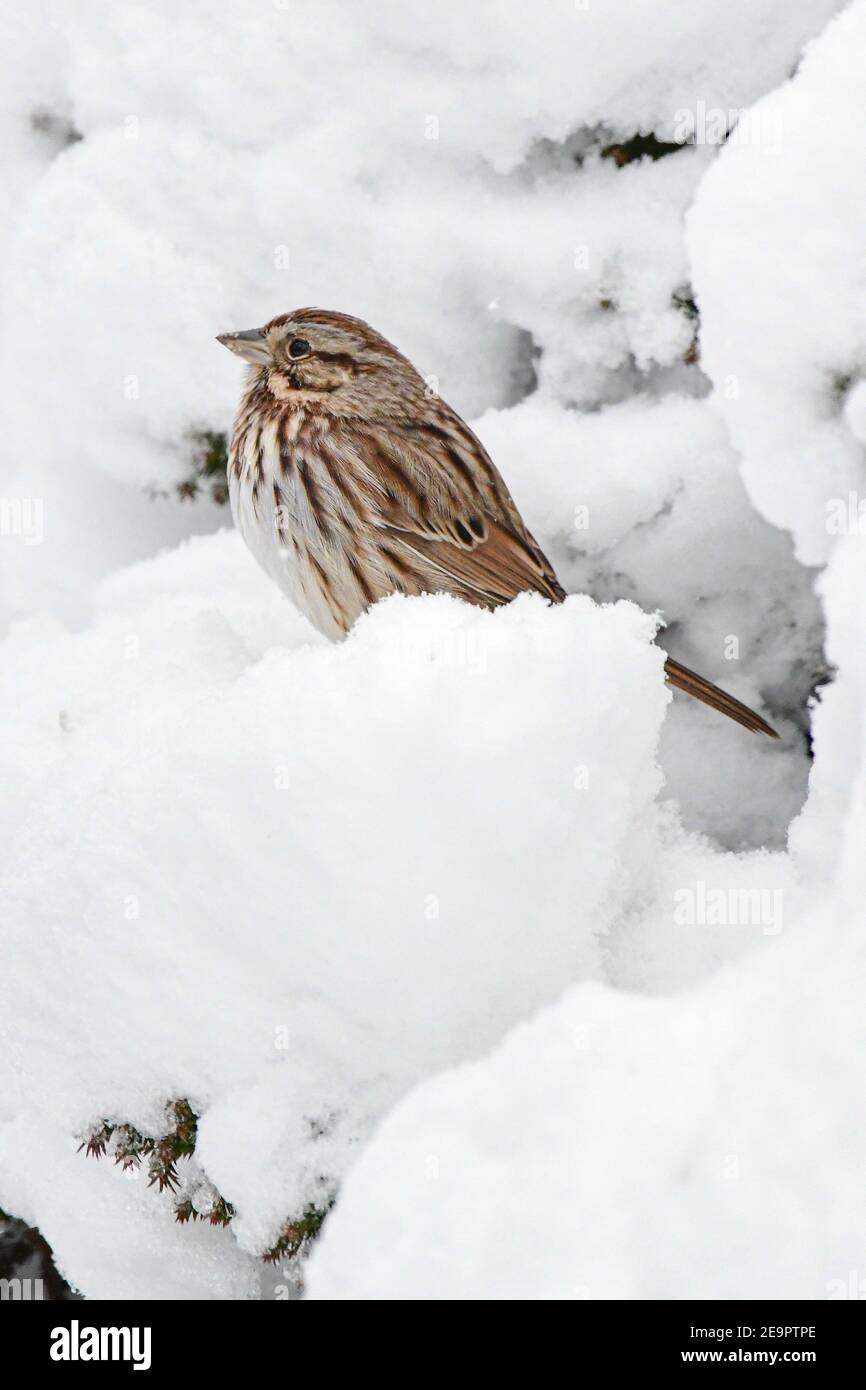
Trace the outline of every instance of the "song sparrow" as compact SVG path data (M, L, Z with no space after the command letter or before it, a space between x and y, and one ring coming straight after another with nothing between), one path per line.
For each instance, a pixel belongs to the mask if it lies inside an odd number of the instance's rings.
M261 329L220 335L217 340L250 364L231 443L228 472L233 517L255 558L314 625L331 638L343 637L360 613L384 595L448 592L469 602L490 607L506 603L522 591L533 590L558 603L566 597L554 570L525 526L503 480L481 443L455 411L431 392L407 358L365 322L341 313L306 307L274 318ZM668 658L665 667L667 681L752 730L776 737L775 731L752 710L695 673Z

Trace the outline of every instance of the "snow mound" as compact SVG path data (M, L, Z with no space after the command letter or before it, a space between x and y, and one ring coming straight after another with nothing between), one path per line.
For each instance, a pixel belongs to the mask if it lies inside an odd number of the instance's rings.
M743 460L743 477L753 502L768 520L793 532L800 560L813 565L826 562L839 536L866 530L861 500L866 482L862 380L866 371L866 267L862 252L866 231L866 185L855 173L861 162L859 134L866 116L866 94L861 59L866 39L866 5L857 0L810 47L796 76L749 113L755 138L729 142L705 178L689 216L687 238L702 321L701 362L715 384L715 398Z
M103 587L94 624L78 635L23 623L7 642L1 707L19 735L3 752L19 798L6 809L4 883L8 965L2 980L4 1094L36 1122L78 1136L105 1117L153 1134L166 1102L184 1096L201 1116L196 1159L237 1213L234 1228L243 1248L257 1253L271 1244L282 1221L330 1192L369 1125L411 1085L438 1069L477 1055L574 981L604 975L605 936L629 917L657 851L664 815L653 803L661 781L653 755L667 702L653 620L628 602L602 608L578 596L553 609L533 595L492 614L444 597L383 602L336 648L323 643L255 571L236 534L219 534L138 566ZM49 1212L39 1214L72 1278L80 1272ZM49 1179L34 1153L30 1183Z
M816 762L810 801L794 829L788 864L764 865L763 894L764 948L678 997L644 998L594 984L576 986L557 1004L517 1029L489 1056L421 1085L385 1120L346 1179L342 1196L308 1268L308 1296L315 1299L862 1298L862 1176L866 1160L864 979L866 959L862 928L866 818L866 667L860 638L866 559L856 539L846 539L821 584L831 617L830 650L841 670L815 716ZM675 902L691 906L691 938L705 930L700 918L734 907L731 878L721 899L696 892L695 873L720 886L722 865L700 866L693 849L667 861ZM633 965L658 928L658 895L626 938L624 955ZM637 984L645 996L650 976L645 961ZM743 872L747 857L730 860Z
M511 1036L490 1058L442 1075L420 1087L388 1117L346 1180L343 1195L308 1268L308 1297L331 1299L827 1298L849 1288L849 1272L863 1266L859 1224L866 1131L862 1108L852 1115L851 1097L862 1092L865 1033L862 1010L863 944L851 922L827 963L826 934L839 932L839 922L816 914L773 952L677 1000L651 1001L585 984Z

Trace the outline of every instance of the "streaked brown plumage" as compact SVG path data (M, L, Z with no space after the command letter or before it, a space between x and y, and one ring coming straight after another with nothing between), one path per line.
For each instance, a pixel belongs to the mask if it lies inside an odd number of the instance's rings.
M229 454L229 487L234 519L257 560L319 629L334 640L344 635L362 611L387 593L447 592L481 606L498 606L529 589L559 603L566 596L553 569L524 523L502 478L480 441L456 413L427 387L419 373L397 349L362 321L340 313L307 307L273 319L260 330L221 335L218 340L250 364ZM664 667L668 681L752 730L776 736L771 727L749 708L670 658Z

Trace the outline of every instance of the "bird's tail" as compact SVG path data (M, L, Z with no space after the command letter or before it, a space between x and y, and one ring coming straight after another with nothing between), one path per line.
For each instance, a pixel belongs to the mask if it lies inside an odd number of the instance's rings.
M753 732L762 733L773 738L778 738L777 732L753 710L693 671L668 658L665 663L666 680L674 687L692 696Z

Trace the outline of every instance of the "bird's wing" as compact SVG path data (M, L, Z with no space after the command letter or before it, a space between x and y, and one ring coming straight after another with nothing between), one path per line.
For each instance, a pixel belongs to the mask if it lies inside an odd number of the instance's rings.
M362 496L367 519L387 555L398 557L424 578L423 589L452 592L476 604L495 606L509 601L522 591L536 591L557 602L566 597L547 558L526 528L502 478L480 442L455 413L443 413L435 425L414 420L395 420L360 429L355 424L342 440L330 438L341 454L350 449L354 457L352 473Z
M443 409L436 423L399 420L368 426L337 427L328 432L329 453L345 465L340 485L354 519L346 533L361 538L366 566L353 555L350 565L367 603L397 589L407 593L446 591L481 606L498 606L524 591L535 591L558 603L566 597L554 571L523 522L501 476L477 438L455 413ZM771 726L752 710L704 678L668 658L664 668L669 683L753 731L777 737Z

